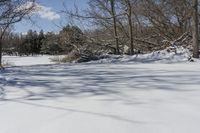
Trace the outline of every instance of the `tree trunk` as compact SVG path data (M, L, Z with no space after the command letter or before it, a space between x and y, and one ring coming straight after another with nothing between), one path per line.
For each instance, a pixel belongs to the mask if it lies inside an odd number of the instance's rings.
M115 0L110 0L111 9L113 21L113 28L115 40L116 49L116 53L114 54L120 54L119 45L119 39L117 29L117 22L116 18L115 5Z
M130 54L133 55L134 53L134 47L133 44L134 46L133 42L134 44L133 31L132 16L132 6L130 0L127 0L128 13L128 17L129 29L130 43Z
M198 0L192 0L192 29L193 43L193 57L195 58L199 58L199 51L198 36Z
M2 67L2 39L0 37L0 70Z

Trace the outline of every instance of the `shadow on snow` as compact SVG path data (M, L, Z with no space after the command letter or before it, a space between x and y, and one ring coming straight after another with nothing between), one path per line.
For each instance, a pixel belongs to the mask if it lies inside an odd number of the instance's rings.
M13 87L18 89L24 92L22 96L17 97L16 99L37 100L43 100L51 98L67 97L88 96L104 95L108 95L113 98L108 100L120 99L120 97L126 97L125 91L144 91L161 90L182 92L183 91L194 91L191 89L186 89L180 88L181 86L196 85L200 85L200 73L193 70L185 72L161 69L157 70L148 68L140 68L136 66L132 67L128 65L126 65L130 67L125 67L122 65L116 64L112 65L106 64L101 65L89 64L85 65L83 64L79 65L75 64L76 65L43 65L24 67L13 67L9 68L2 73L6 80L1 79L0 84L2 86L6 86L8 92L9 94L9 87Z

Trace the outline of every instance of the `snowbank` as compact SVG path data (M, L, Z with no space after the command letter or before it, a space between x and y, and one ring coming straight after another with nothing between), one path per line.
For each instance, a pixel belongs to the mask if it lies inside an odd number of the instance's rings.
M165 50L153 52L148 54L140 54L132 56L124 55L107 55L107 58L96 61L89 62L92 63L170 63L183 62L187 62L191 54L190 51L182 47L172 47L165 49Z
M97 64L106 63L170 63L183 62L187 62L189 58L191 55L190 51L182 47L171 47L161 51L157 51L147 54L140 54L132 56L126 55L104 55L98 60L87 62L90 63L99 63ZM26 57L8 56L4 56L3 59L4 64L5 64L9 66L22 66L39 65L52 64L56 64L61 63L60 60L65 57L64 55L62 56L36 56Z

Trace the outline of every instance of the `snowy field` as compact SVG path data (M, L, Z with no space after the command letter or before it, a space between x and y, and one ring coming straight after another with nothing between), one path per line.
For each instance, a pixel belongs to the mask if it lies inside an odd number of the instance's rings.
M7 65L8 66L23 66L38 65L50 64L54 64L55 63L51 62L50 58L53 58L53 56L49 56L46 55L42 56L24 56L20 57L16 56L3 56L3 64Z
M26 57L26 61L19 57L3 57L16 65L13 67L8 67L0 73L0 133L200 133L200 127L200 62L190 62L175 63L171 64L167 63L110 63L98 64L94 63L86 64L67 64L57 65L50 62L48 57Z

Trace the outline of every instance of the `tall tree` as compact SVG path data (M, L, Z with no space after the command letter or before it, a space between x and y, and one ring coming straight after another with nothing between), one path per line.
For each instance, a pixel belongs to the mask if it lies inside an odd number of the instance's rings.
M28 14L33 10L35 0L1 0L0 3L0 67L2 67L2 41L5 34L8 28L15 23L19 22L20 21ZM32 3L31 6L27 3Z
M193 57L195 58L199 58L199 49L198 34L199 36L198 31L198 0L192 0L192 29L193 43Z
M44 32L45 31L41 30L38 36L37 47L37 54L40 54L41 50L41 47L44 40L45 39Z
M133 0L123 0L122 3L126 8L125 10L126 12L125 13L128 19L128 23L129 29L128 27L129 31L130 45L130 54L133 55L134 53L134 46L133 42L134 44L133 31L133 20L132 22L133 16L133 8L132 4Z
M117 30L117 18L116 14L115 5L116 0L109 0L110 2L111 10L111 14L113 21L113 28L115 40L116 50L116 54L120 54L119 45L119 38Z

